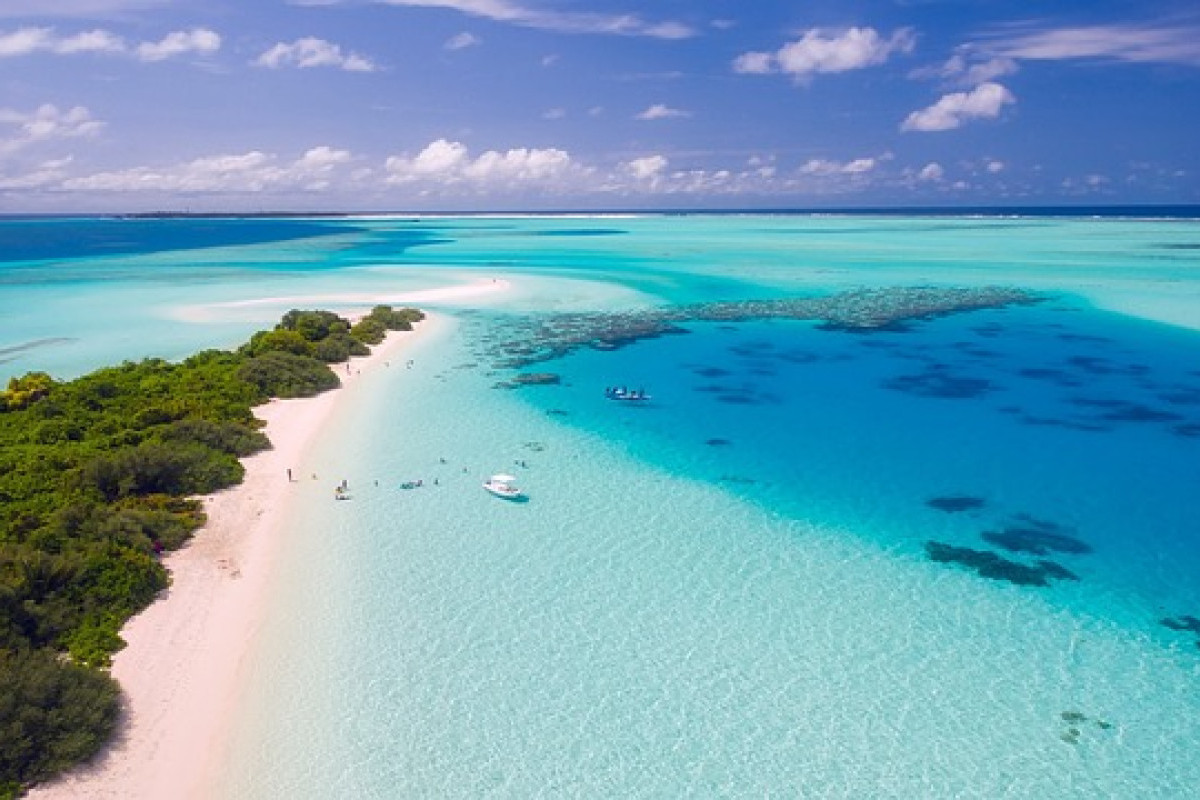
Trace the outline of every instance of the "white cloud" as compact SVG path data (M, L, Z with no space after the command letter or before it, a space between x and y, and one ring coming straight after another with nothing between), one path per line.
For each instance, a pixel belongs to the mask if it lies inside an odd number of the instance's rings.
M1139 63L1166 63L1200 66L1200 25L1163 22L1128 25L1117 24L1056 28L1015 33L1001 32L986 38L979 46L989 52L1011 59L1044 60L1095 59Z
M204 28L171 32L161 40L154 42L145 42L132 46L119 36L105 29L96 29L65 36L59 34L52 28L24 27L11 32L0 33L0 58L25 56L40 52L58 55L99 54L132 55L145 62L161 61L176 56L192 53L204 55L214 53L220 48L221 40L219 34Z
M206 55L216 52L221 47L221 37L214 31L204 28L195 28L188 31L177 31L170 33L158 42L144 42L138 45L134 52L140 60L148 62L160 61L177 56L191 54Z
M734 71L741 74L770 74L775 71L776 64L775 55L767 52L748 52L738 56L733 63Z
M557 120L564 119L567 115L566 110L560 107L556 107L547 110L542 114L542 118L546 120Z
M841 162L820 158L815 158L808 161L800 167L799 172L804 175L824 177L839 175L860 175L873 171L878 165L880 159L872 158L860 158L845 162Z
M0 34L0 57L10 57L27 55L38 51L53 50L55 40L52 29L46 28L35 28L25 27L12 32Z
M108 31L98 29L84 32L63 39L57 43L56 52L64 54L69 54L89 52L110 53L123 53L126 49L126 45L120 37Z
M629 173L638 181L652 181L658 179L666 169L669 163L667 158L659 154L642 157L627 162L622 166L623 170Z
M64 180L60 187L66 191L104 193L199 194L325 191L330 185L330 178L338 169L352 160L350 152L325 146L310 148L299 158L290 162L281 161L276 155L254 150L239 154L208 156L161 168L141 167L99 173Z
M995 174L1002 172L1006 169L1006 165L1004 162L997 160L989 160L986 164L985 168L988 173Z
M67 176L66 167L72 162L73 158L69 156L64 158L45 161L35 166L31 171L18 175L0 175L0 190L6 191L21 190L34 190L52 187L62 182Z
M467 161L468 153L466 146L458 142L451 142L444 139L439 139L426 146L410 164L409 168L405 167L403 159L396 157L389 158L386 167L391 174L398 175L407 172L415 176L428 176L458 172Z
M664 104L653 104L643 111L637 114L635 118L639 120L650 121L665 119L690 117L690 113L683 110L670 107Z
M691 26L675 21L648 21L635 14L610 14L583 12L561 12L544 9L540 5L530 5L514 0L373 0L379 3L393 6L446 9L455 10L468 15L521 26L567 33L604 34L647 37L672 40L692 37L697 33ZM320 5L338 4L345 0L317 0Z
M1007 88L999 84L988 82L980 85L968 92L958 92L944 95L933 105L910 114L901 125L901 131L935 132L955 129L972 120L997 117L1004 106L1015 103L1016 99Z
M910 28L901 28L885 39L873 28L853 27L836 33L817 28L809 29L797 40L786 43L774 52L751 51L738 56L733 63L734 72L746 74L769 74L780 73L792 76L798 82L805 81L815 74L845 72L885 63L893 53L909 53L915 45L915 35Z
M911 73L912 77L921 78L931 77L944 79L956 84L972 87L1018 72L1019 67L1018 62L1011 58L1000 56L987 57L970 46L961 46L941 67L917 69Z
M299 68L330 67L353 72L374 72L377 68L374 63L357 53L343 53L339 45L314 37L304 37L289 43L278 43L262 54L252 63L256 65L276 69L289 66Z
M104 123L93 118L87 107L77 106L64 111L52 104L44 104L31 112L21 112L8 109L0 109L0 125L15 126L16 130L10 138L0 139L0 154L10 153L36 143L51 140L94 136L104 127Z
M930 162L921 169L917 175L918 180L924 182L939 182L943 180L945 172L943 167L938 162Z
M24 27L8 33L0 34L0 57L12 57L29 55L38 52L44 52L62 55L68 55L82 53L122 53L127 49L123 40L110 32L99 29L78 33L67 37L60 36L51 28Z
M444 48L448 50L455 51L464 49L481 44L483 40L469 32L464 31L457 34L445 42Z
M556 148L515 148L505 151L489 150L472 159L467 147L461 143L438 138L414 157L392 156L385 162L388 183L393 185L428 184L440 190L458 186L478 193L493 191L502 192L534 187L544 189L567 188L576 184L588 171L576 163L567 152Z

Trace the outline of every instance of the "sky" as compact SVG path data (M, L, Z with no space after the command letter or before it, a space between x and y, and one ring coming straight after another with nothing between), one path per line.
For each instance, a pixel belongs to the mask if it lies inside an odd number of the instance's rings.
M1200 3L1191 0L644 0L0 0L0 213L121 212L422 211L813 208L1200 203Z

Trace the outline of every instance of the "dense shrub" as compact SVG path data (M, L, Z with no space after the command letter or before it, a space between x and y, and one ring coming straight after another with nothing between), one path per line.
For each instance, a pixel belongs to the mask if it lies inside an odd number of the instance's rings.
M238 369L238 377L257 387L264 398L273 396L285 398L311 396L338 386L341 382L324 363L314 358L279 352L268 352L245 361Z
M369 316L362 319L351 328L351 335L357 340L368 345L374 345L382 342L388 330L383 323Z
M348 321L332 312L321 310L303 310L293 309L286 313L281 320L279 328L290 331L296 331L305 339L311 342L317 342L332 334L348 332L350 327Z
M245 355L256 356L275 351L290 353L296 355L313 355L313 342L297 331L289 329L276 329L271 331L261 331L254 334L250 341L241 349Z
M325 363L338 363L346 361L352 356L368 355L370 351L366 345L348 333L332 333L324 339L314 345L314 356Z
M53 651L42 649L0 650L0 798L15 797L21 787L50 777L63 769L94 755L113 733L119 716L119 691L117 685L107 673L62 661Z
M411 330L414 323L423 320L425 316L423 312L415 308L406 308L396 309L387 305L376 305L363 321L371 320L380 324L388 330L395 330L406 331Z

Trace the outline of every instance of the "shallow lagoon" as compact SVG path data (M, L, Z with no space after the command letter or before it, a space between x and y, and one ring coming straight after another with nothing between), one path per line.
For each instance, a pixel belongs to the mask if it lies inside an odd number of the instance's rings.
M220 792L240 797L801 795L843 797L1189 797L1200 780L1193 758L1200 651L1185 618L1200 614L1200 515L1192 499L1200 472L1200 335L1195 222L1103 220L745 217L304 221L304 234L208 249L130 248L119 256L84 253L3 266L1 348L53 340L12 352L3 368L72 374L106 360L232 344L303 297L352 306L363 297L503 275L515 288L487 309L448 308L454 330L421 348L413 368L374 375L378 390L326 432L297 499L291 548L280 567L272 616L249 663L243 714L232 733ZM686 324L689 333L577 353L531 367L561 375L560 385L497 389L513 372L496 366L489 349L534 313L599 311L920 284L1017 286L1044 293L1045 303L919 321L904 332L845 333L794 321ZM929 558L928 542L1062 568L1041 586L1021 585ZM485 473L514 470L532 497L526 506L503 505L477 487ZM614 383L647 388L648 404L613 404L602 391ZM331 503L324 484L346 477L357 490L354 503ZM429 485L406 493L398 484L419 476Z

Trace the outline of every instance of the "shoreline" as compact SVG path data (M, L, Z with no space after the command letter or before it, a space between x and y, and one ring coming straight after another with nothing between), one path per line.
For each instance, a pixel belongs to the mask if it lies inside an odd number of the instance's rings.
M388 368L395 357L441 326L442 322L435 313L406 332L392 332L366 356L351 359L346 365L331 365L343 385L311 398L276 399L253 409L273 447L242 460L246 472L241 484L201 498L208 520L184 546L163 558L171 577L169 587L150 606L128 621L120 633L127 646L114 655L111 673L122 688L122 718L114 738L93 760L29 791L27 797L48 800L86 798L201 798L223 748L217 746L234 713L246 655L262 624L274 565L285 540L284 524L290 491L304 480L299 468L324 426L367 371Z

